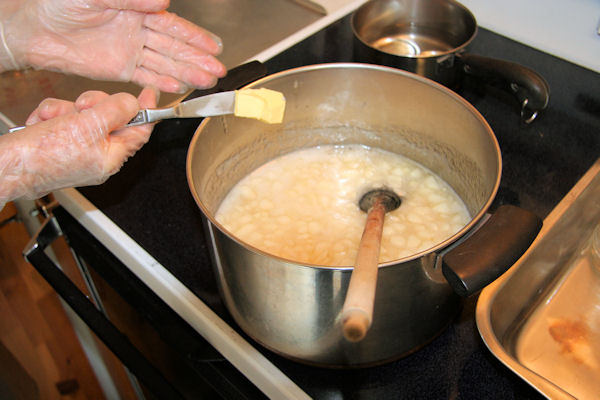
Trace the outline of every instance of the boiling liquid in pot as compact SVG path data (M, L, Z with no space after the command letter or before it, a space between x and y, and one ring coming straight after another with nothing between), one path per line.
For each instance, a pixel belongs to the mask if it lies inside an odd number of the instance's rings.
M463 202L448 184L432 172L410 159L384 150L357 145L332 146L328 145L294 151L262 165L235 185L220 205L215 216L216 220L239 239L268 253L302 263L332 266L353 266L367 215L358 208L358 201L365 192L374 188L387 187L402 197L402 206L386 215L380 254L380 262L395 260L423 251L447 239L467 224L471 218Z

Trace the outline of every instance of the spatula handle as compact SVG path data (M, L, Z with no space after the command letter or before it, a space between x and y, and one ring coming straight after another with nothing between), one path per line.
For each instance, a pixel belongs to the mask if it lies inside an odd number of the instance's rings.
M135 117L128 122L125 126L128 127L132 126L136 126L159 121L166 119L175 118L177 117L175 110L175 107L168 107L170 108L150 109L143 109L138 112Z
M348 341L357 342L364 338L372 322L373 311L377 278L379 253L386 210L381 201L377 200L368 212L367 219L360 243L357 256L342 311L342 320L343 334Z
M130 120L124 127L128 127L142 125L163 120L164 119L176 118L175 107L168 107L170 108L152 109L143 109L138 112L135 117ZM20 126L9 129L9 133L15 132L26 128L26 126Z

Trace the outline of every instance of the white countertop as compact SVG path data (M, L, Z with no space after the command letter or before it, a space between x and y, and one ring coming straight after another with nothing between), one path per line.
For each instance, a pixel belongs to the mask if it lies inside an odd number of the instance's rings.
M537 49L600 73L600 36L598 32L600 21L600 0L463 0L460 2L470 9L480 26Z

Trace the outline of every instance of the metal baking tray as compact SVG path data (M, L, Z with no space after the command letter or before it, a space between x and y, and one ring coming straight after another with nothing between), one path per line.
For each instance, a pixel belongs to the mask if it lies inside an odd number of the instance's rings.
M600 399L600 158L546 218L542 230L528 251L502 276L483 290L478 300L476 311L476 320L480 334L490 351L503 363L547 398L554 399Z

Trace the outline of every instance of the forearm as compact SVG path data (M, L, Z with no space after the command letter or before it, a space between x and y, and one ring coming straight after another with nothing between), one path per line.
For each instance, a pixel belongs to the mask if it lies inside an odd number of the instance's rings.
M14 1L0 0L0 18L2 41L0 44L0 68L2 71L23 69L29 67L40 68L44 67L36 65L34 54L37 48L45 46L45 38L40 34L43 24L36 15L36 10L29 1L22 2L18 1Z
M22 196L26 193L28 185L29 177L24 174L22 152L22 148L17 142L13 134L7 134L0 137L0 210L8 202L16 199Z
M0 72L11 70L16 70L20 69L18 62L16 60L15 56L8 43L8 37L9 35L7 26L15 10L11 7L13 2L2 1L0 4Z

